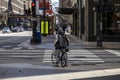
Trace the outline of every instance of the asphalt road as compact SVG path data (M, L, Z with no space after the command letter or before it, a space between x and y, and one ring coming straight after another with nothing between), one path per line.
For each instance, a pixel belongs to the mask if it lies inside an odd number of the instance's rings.
M3 50L3 48L7 49L7 48L11 49L11 48L15 47L25 41L30 39L32 34L31 33L33 32L29 31L25 31L23 32L9 33L11 34L6 33L4 34L0 33L0 48L2 48Z

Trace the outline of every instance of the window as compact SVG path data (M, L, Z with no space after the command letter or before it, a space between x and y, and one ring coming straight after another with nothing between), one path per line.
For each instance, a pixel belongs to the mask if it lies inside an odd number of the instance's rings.
M119 12L113 11L112 12L104 13L103 14L103 34L106 35L120 35L120 10ZM113 5L115 9L116 9L116 6Z

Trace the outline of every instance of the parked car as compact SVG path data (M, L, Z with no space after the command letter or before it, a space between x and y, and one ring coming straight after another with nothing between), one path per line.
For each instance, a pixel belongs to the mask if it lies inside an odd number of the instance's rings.
M24 28L23 27L19 27L19 31L22 32L24 31Z
M22 27L15 27L11 29L13 33L14 32L23 32L24 30L24 28Z
M11 33L11 31L9 27L5 27L2 29L2 33Z
M10 30L13 32L19 32L19 28L17 27L15 27Z

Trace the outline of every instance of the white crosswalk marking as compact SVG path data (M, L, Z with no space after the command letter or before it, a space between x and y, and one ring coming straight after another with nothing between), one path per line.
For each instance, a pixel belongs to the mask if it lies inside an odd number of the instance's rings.
M45 53L43 58L43 62L51 62L51 58L52 50L45 50Z
M69 58L68 56L68 60L73 61L74 61L74 63L79 61L80 62L104 62L102 59L92 53L88 50L71 50L68 54Z
M91 50L87 49L89 50L85 49L81 49L79 50L69 50L71 51L67 53L68 55L68 63L73 64L82 64L97 63L112 62L120 62L120 54L119 50L101 50L93 49ZM32 59L33 62L46 63L51 63L51 58L52 50L20 50L16 49L12 50L5 50L0 49L0 60L1 58L0 62L5 62L3 61L11 62L15 62L15 61L19 62L23 61L21 62L31 62Z
M68 55L68 62L72 63L76 63L80 62L78 63L87 62L94 62L98 63L99 61L99 63L104 62L101 58L98 57L100 56L97 56L93 53L88 50L69 50L71 51L67 53ZM43 62L51 62L51 56L52 50L45 50L45 54L43 60Z
M114 54L118 56L120 56L120 52L115 50L105 50L107 51Z
M45 50L18 50L14 49L16 50L0 50L0 63L17 63L15 62L20 63L42 63L44 52L45 54Z

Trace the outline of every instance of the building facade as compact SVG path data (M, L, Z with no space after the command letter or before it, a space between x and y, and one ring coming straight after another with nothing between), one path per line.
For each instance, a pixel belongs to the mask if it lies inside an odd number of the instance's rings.
M7 24L8 19L7 15L8 17L8 14L11 14L9 13L14 14L23 14L24 12L24 0L0 0L0 21L4 23L2 24Z
M74 31L71 33L81 39L84 39L86 41L96 41L97 39L97 38L99 31L98 29L100 28L102 33L100 34L102 37L102 41L120 41L120 1L118 0L112 0L110 1L102 0L101 7L102 5L102 12L101 14L100 11L100 4L99 0L73 0L73 4L72 6L78 10L73 14L73 25L72 30ZM100 19L101 15L102 13L102 24L101 28L100 25L101 25L100 23Z
M72 24L73 21L72 14L67 13L71 10L66 9L68 8L72 8L72 0L59 0L59 8L63 8L61 9L63 13L61 14L60 15L61 18L60 18L59 22L61 23L65 21L66 21L71 24ZM62 18L62 22L61 20ZM64 15L64 13L65 13L65 14Z
M23 14L24 6L23 8L24 3L22 2L25 0L0 0L0 12L6 11L8 8L9 7L11 6L8 6L9 1L11 1L12 8L14 13L17 14Z

